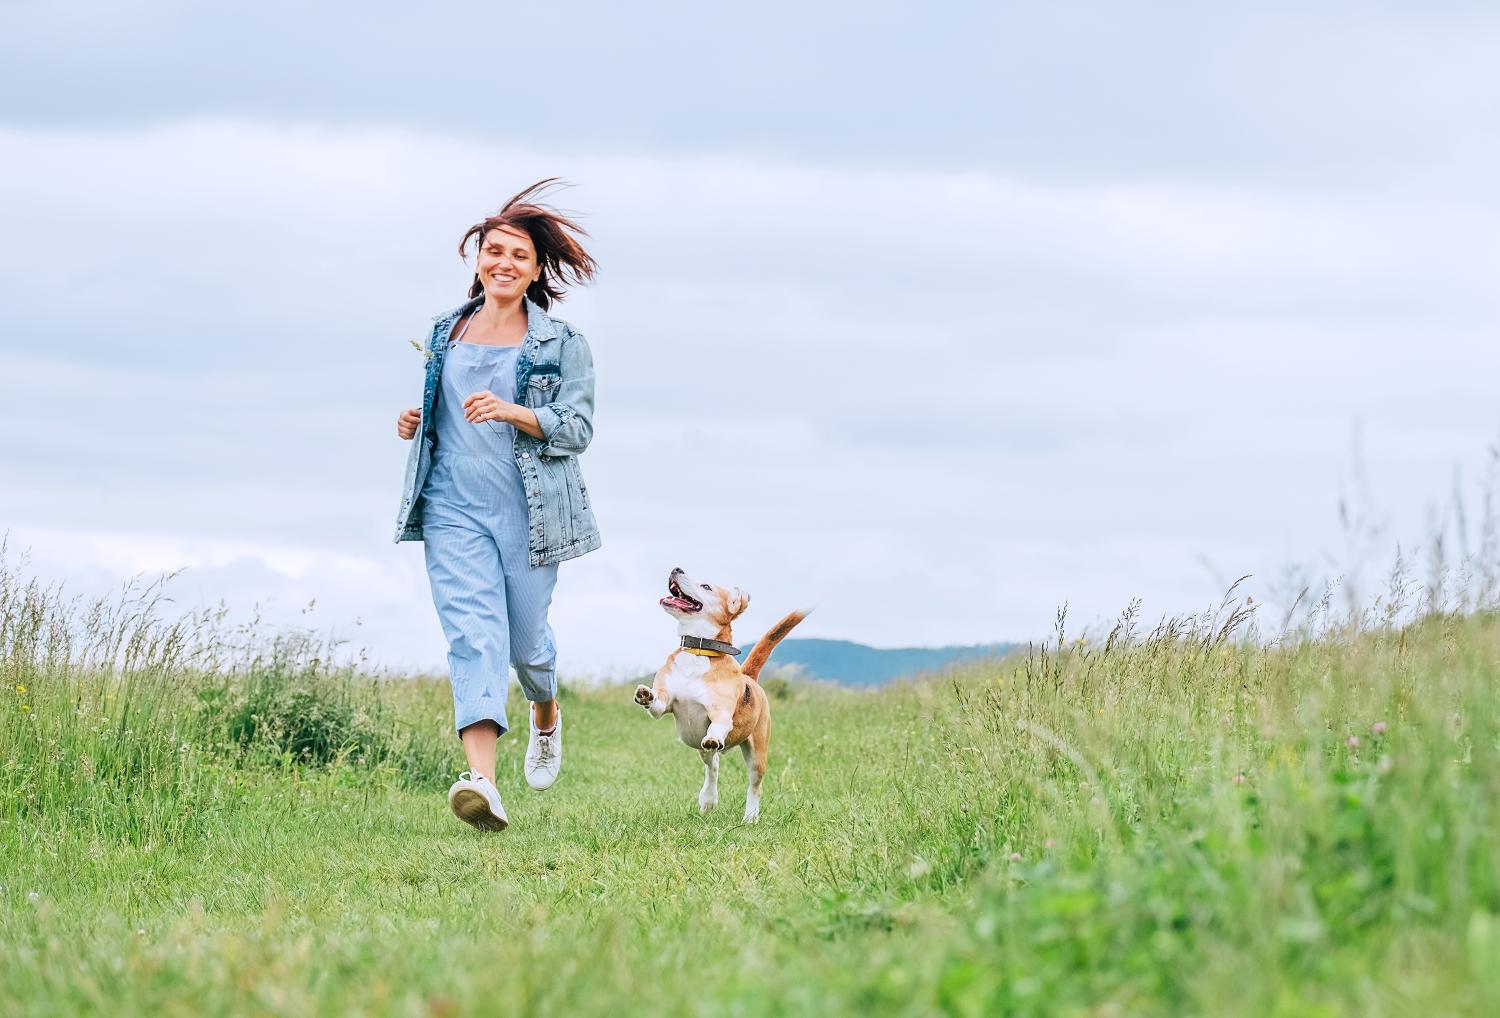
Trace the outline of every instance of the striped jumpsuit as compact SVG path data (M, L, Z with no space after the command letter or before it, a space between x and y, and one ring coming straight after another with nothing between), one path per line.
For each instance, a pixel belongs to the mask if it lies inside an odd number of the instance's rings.
M448 659L457 731L486 718L507 731L505 707L509 665L513 665L528 701L551 701L556 692L554 636L546 617L557 575L557 565L529 566L527 500L514 455L514 427L494 420L473 424L464 419L462 403L472 393L488 390L503 401L515 402L516 364L520 349L453 341L445 357L435 406L436 436L432 468L423 487L424 508L422 528L426 564L435 606L449 645Z

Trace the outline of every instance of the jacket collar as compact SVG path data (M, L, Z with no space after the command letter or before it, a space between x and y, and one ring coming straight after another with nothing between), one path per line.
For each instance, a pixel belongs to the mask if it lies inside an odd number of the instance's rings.
M539 341L557 339L556 321L529 297L523 297L523 302L527 312L528 324L528 332L536 336ZM439 327L450 327L464 314L480 306L484 299L482 294L443 314L436 316L434 320Z

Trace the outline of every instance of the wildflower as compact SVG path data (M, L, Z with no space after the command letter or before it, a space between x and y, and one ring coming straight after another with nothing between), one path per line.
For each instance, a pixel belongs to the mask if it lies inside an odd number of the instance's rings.
M1021 862L1023 857L1019 852L1012 852L1009 859L1013 862Z
M1381 721L1376 721L1371 727L1372 733L1377 736L1384 736L1387 727L1385 722Z
M33 890L27 892L27 901L35 905L40 899L39 893Z
M27 692L27 687L22 684L16 684L14 688L18 694L23 694Z
M29 704L22 704L20 708L23 713L30 712L31 708Z
M1360 741L1357 735L1350 735L1346 740L1346 746L1351 749L1358 748Z
M1052 849L1055 845L1055 840L1052 838L1047 838L1044 842L1044 847L1048 849Z
M1244 773L1237 773L1232 780L1236 785L1243 785L1247 780Z

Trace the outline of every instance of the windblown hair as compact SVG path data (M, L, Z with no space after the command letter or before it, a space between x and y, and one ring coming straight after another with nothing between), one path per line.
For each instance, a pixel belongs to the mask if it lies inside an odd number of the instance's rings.
M463 236L459 246L460 256L467 256L471 243L476 253L481 249L489 230L504 226L522 231L531 238L541 270L539 278L528 287L526 295L544 310L563 297L565 287L592 282L598 265L578 242L577 237L588 236L587 231L555 209L537 204L533 201L544 190L561 179L554 177L537 182L509 199L497 213L470 227ZM469 291L470 299L484 292L477 271Z

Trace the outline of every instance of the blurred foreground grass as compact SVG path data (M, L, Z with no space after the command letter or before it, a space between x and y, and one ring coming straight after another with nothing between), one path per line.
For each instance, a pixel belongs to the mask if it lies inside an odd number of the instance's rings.
M555 789L532 794L520 779L521 740L503 739L499 781L514 826L500 836L475 833L445 812L444 790L461 763L444 682L369 678L304 634L271 636L206 615L161 622L149 587L111 605L70 603L6 567L0 580L0 1012L35 1014L1067 1014L1500 1014L1500 765L1496 731L1500 628L1490 614L1430 614L1415 623L1330 627L1271 645L1242 638L1250 604L1136 635L1128 617L1108 639L1056 642L1021 658L864 693L793 684L780 688L762 824L740 826L738 754L728 758L718 813L697 816L698 759L616 688L569 694L566 772Z

